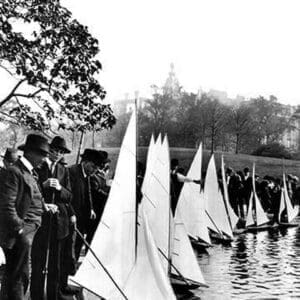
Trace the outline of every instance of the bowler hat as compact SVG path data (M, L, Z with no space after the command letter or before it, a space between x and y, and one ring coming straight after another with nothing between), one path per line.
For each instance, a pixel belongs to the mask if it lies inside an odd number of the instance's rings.
M103 159L103 163L106 163L108 160L108 153L106 151L98 150L98 151L102 157Z
M65 152L63 153L68 153L72 152L67 148L67 146L66 142L64 138L60 136L55 136L51 142L50 145L50 147L62 150Z
M105 162L105 158L103 154L102 155L99 151L92 149L85 149L82 155L82 160L85 161L90 161L94 163L98 166L100 166Z
M7 148L5 153L4 156L1 155L3 158L4 159L8 161L9 162L15 162L18 158L19 157L18 154L18 150L13 148Z
M36 134L29 134L26 139L25 144L20 145L18 148L19 149L24 151L25 150L32 150L37 151L44 154L48 154L49 152L49 145L48 140L44 137L40 135Z

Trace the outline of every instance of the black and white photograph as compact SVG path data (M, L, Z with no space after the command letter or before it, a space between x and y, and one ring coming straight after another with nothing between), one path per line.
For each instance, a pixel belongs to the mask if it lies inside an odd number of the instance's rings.
M300 35L299 0L0 0L0 300L196 300L300 299Z

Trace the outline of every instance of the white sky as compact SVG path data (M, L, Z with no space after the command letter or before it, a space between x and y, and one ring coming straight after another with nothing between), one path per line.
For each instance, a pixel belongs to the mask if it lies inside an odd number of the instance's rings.
M296 0L150 0L63 0L62 4L70 9L76 18L90 27L91 32L99 39L101 48L100 59L103 64L101 79L108 92L108 99L122 98L127 91L132 97L135 90L139 90L141 96L147 94L151 84L163 85L168 74L171 61L175 66L175 71L180 82L186 90L196 92L199 87L207 90L211 88L226 91L233 97L237 94L247 96L267 95L274 94L282 102L296 105L300 103L300 19L299 14L300 2Z
M189 92L196 92L200 86L203 90L216 89L227 92L232 97L238 94L248 97L260 95L267 96L274 94L283 103L296 105L300 103L300 31L300 0L102 0L61 0L62 5L66 6L80 22L88 26L92 34L99 39L101 52L99 58L104 67L99 80L108 92L107 100L122 99L127 92L132 98L135 90L139 90L140 96L149 96L151 84L162 86L167 78L171 61L175 66L175 71L182 86Z

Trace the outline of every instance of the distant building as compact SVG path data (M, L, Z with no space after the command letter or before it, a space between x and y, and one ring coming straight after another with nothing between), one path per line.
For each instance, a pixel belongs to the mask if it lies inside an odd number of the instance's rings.
M173 99L177 99L180 98L181 94L181 91L182 87L181 87L174 70L174 65L172 62L170 65L170 71L165 83L163 87L162 88L164 94L166 94L170 95Z
M280 141L284 146L293 151L300 151L300 106L296 107L294 106L286 105L285 107L284 105L285 111L285 116L289 119L291 127L285 131Z
M135 99L131 98L128 97L128 94L126 94L124 99L116 100L114 102L112 106L112 108L114 112L117 116L127 113L131 112L133 110L135 103ZM147 103L145 102L149 99L142 97L138 97L137 102L138 109L143 109Z

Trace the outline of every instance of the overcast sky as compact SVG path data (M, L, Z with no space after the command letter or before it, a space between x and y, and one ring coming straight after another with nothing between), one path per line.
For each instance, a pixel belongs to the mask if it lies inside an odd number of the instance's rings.
M127 92L132 98L135 90L139 90L140 96L149 96L152 83L162 87L167 77L172 62L175 66L175 71L182 86L189 92L196 92L200 87L204 90L215 89L228 92L229 96L234 97L238 94L248 97L260 95L267 96L273 93L281 102L295 105L300 104L300 31L300 0L61 0L62 5L66 6L80 22L88 26L91 32L99 40L101 52L98 56L104 67L99 80L108 92L107 100L122 99Z
M205 90L212 88L227 91L231 97L240 94L248 97L260 94L266 96L273 94L279 98L281 102L300 105L300 24L299 11L300 5L299 0L146 0L63 0L62 4L70 9L76 18L90 27L91 32L99 39L101 51L100 59L103 64L101 79L108 92L108 99L122 98L126 92L133 96L135 90L139 90L141 95L149 93L149 87L152 83L162 86L168 74L171 61L175 66L175 71L180 82L187 91L196 92L199 87Z

